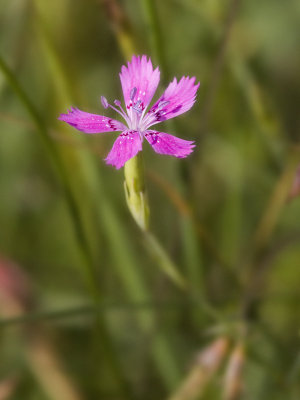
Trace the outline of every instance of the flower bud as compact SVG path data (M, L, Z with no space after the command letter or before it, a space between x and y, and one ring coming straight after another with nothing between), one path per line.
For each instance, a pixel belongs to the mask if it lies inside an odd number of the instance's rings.
M144 171L142 157L141 152L134 157L127 161L124 167L125 180L124 185L127 204L130 211L132 215L136 222L143 231L146 231L148 228L149 216L149 209L147 196L145 186L144 175Z

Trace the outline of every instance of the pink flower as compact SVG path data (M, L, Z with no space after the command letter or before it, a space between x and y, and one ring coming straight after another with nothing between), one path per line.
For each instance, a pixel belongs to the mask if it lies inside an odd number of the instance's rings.
M188 111L194 104L197 90L200 84L195 84L195 77L182 77L178 83L175 77L163 94L152 106L148 112L146 112L159 83L160 75L158 67L153 71L151 59L144 56L133 56L131 61L126 66L122 66L120 77L126 108L126 114L119 100L114 101L114 106L108 103L105 97L101 97L102 105L106 108L110 107L122 116L126 124L108 117L85 112L73 107L67 114L61 114L59 119L66 122L80 131L91 134L105 132L117 131L121 132L106 159L106 163L115 166L118 170L130 159L142 150L142 142L144 138L149 142L155 152L182 158L187 157L193 150L195 146L193 141L184 140L166 133L150 129L154 125Z

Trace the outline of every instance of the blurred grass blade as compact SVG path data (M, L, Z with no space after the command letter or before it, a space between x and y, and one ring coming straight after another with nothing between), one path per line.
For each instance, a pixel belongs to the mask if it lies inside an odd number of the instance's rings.
M239 252L241 247L242 227L243 216L244 216L242 205L242 188L240 186L228 188L228 193L226 194L220 215L220 241L218 249L225 260L225 264L227 268L230 268L229 272L235 272L234 266L238 263Z
M219 368L227 352L228 346L228 339L221 337L208 346L201 352L197 358L196 365L191 370L179 388L168 400L193 400L200 399L205 390L206 386Z
M169 257L154 235L149 232L145 232L144 235L147 248L151 256L156 260L157 264L162 271L169 277L174 284L182 289L187 289L187 283L186 279L182 276L177 267Z
M100 0L106 12L108 19L110 22L113 30L118 42L119 47L125 59L129 59L131 55L137 51L137 44L135 40L132 26L126 14L121 6L117 0Z
M202 135L207 133L207 131L213 109L214 103L215 98L221 77L223 67L225 60L226 51L229 43L230 36L236 17L241 1L242 0L232 0L229 6L228 12L225 23L224 28L223 34L216 57L213 64L212 69L210 82L210 86L206 96L202 111L201 120L201 130Z
M194 225L190 218L181 217L181 222L183 242L184 262L188 276L188 280L189 284L195 292L199 292L204 294L204 287L203 262L201 258L201 245L198 240Z
M148 36L151 40L151 44L152 52L155 57L155 59L159 64L164 74L163 80L167 79L168 75L167 63L166 61L164 45L164 40L162 34L157 11L157 7L156 0L141 0L144 11L147 30Z
M285 207L290 194L290 192L295 175L296 168L299 162L299 156L298 152L292 152L287 162L286 166L278 180L276 184L267 206L263 215L262 216L257 228L255 236L255 243L258 251L264 247L267 243L274 229L282 211L283 207Z
M229 59L230 63L230 67L237 83L239 84L247 100L251 112L257 124L256 132L263 146L267 151L275 167L278 168L282 165L283 149L279 142L280 130L280 122L274 113L270 114L266 108L265 103L264 94L261 89L246 61L242 59L240 55L232 51Z
M224 400L236 400L240 398L243 387L242 375L244 367L245 361L245 352L243 343L238 343L233 350L230 356L226 370L224 380L224 397L223 395Z
M0 55L0 69L3 73L28 112L37 129L37 130L45 144L48 151L60 175L71 215L73 219L75 231L78 239L78 242L81 248L85 261L85 265L87 265L89 269L89 273L87 275L87 279L91 287L94 287L94 272L91 266L92 264L92 257L90 252L89 245L86 239L81 219L80 212L77 206L77 203L72 191L66 170L58 151L54 143L49 135L45 124L35 107L20 85L13 72L9 68Z
M82 400L82 397L79 395L78 390L71 382L64 371L53 349L47 341L43 338L35 335L28 344L26 351L27 364L31 372L49 399L54 400L60 399L69 400Z

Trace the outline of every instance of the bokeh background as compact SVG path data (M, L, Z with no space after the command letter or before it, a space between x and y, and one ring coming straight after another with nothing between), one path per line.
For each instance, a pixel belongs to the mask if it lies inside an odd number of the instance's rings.
M295 400L300 398L300 226L300 172L296 170L300 162L300 51L300 2L296 0L164 0L98 0L0 0L0 385L0 400L164 399L177 400L204 399ZM103 113L99 96L104 95L111 102L122 97L118 74L121 66L133 53L148 55L161 70L160 95L169 80L184 75L195 76L201 83L196 104L191 111L162 126L163 130L197 142L193 156L183 160L157 155L145 143L143 153L151 216L151 237L140 231L127 209L123 187L123 173L105 165L103 159L112 145L114 133L85 137L56 119L72 105L90 112ZM175 267L188 283L185 287L177 286L166 272Z

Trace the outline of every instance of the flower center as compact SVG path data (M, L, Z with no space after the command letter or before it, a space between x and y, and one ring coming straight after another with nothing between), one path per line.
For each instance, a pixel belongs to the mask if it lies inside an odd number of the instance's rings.
M101 101L104 108L110 107L122 116L126 122L130 130L136 130L141 134L145 131L152 125L161 121L165 119L164 116L166 113L165 107L171 102L162 100L152 107L149 112L145 116L146 108L143 102L139 97L135 99L138 92L137 88L133 87L130 92L130 101L126 108L127 110L127 115L121 105L121 102L118 100L114 100L114 104L116 107L108 103L107 99L103 96L101 96ZM143 91L143 96L145 93Z
M127 104L127 111L130 121L130 126L129 124L130 129L132 129L140 131L142 130L143 126L142 122L145 111L145 107L143 102L142 101L139 97L135 100L138 91L136 87L133 87L130 92L130 102L128 106Z

